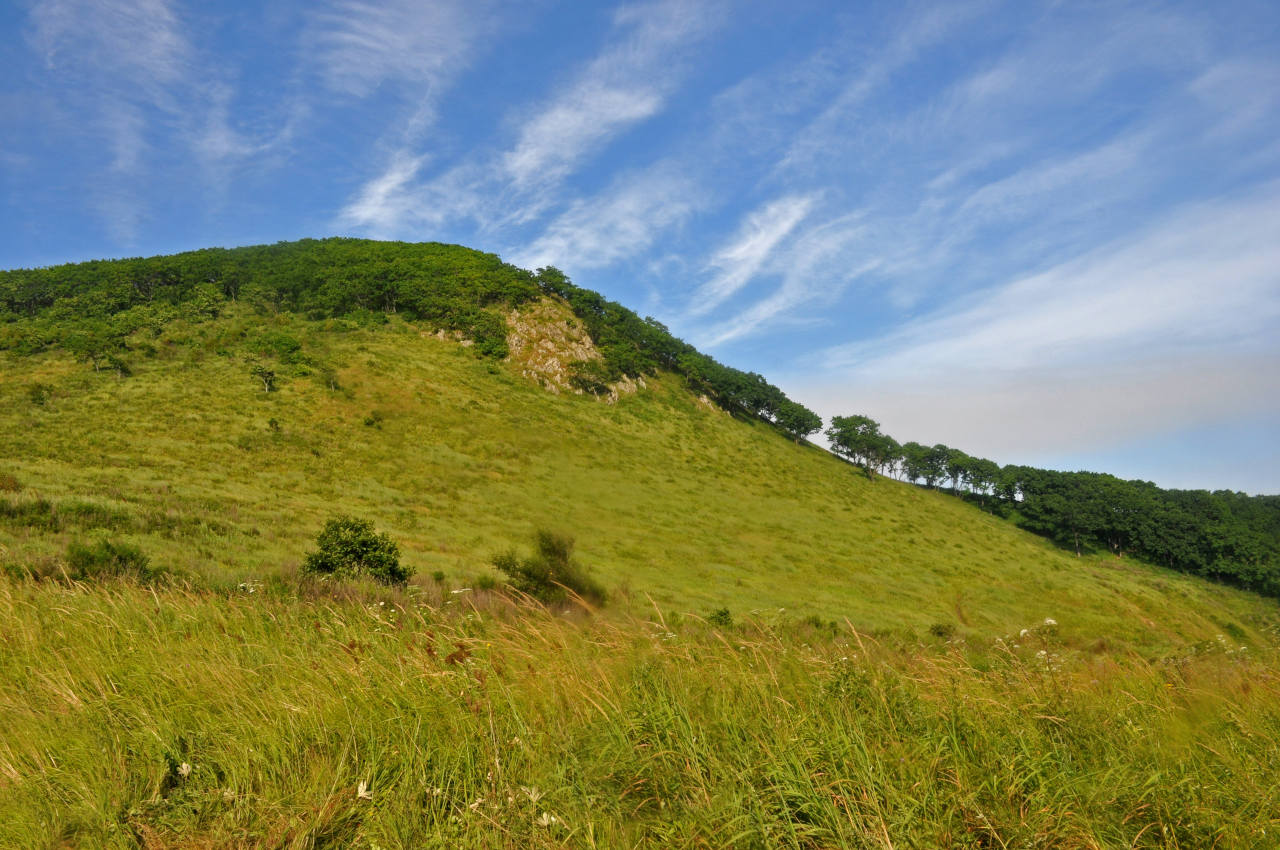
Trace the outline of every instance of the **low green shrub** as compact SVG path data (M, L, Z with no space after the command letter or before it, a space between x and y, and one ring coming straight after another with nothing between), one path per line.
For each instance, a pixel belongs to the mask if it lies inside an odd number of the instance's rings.
M954 624L944 623L933 623L928 630L930 635L937 638L945 640L949 640L955 636L956 630Z
M75 541L69 544L66 555L67 577L77 581L93 581L116 578L127 578L150 583L166 574L164 570L151 566L149 559L138 547L129 544L104 539L92 546Z
M399 546L385 534L376 532L370 522L343 516L328 521L317 537L318 551L308 554L302 565L302 573L314 575L348 577L366 576L386 584L404 584L413 572L399 563Z
M547 603L563 602L572 594L595 604L602 604L606 599L606 592L572 556L574 541L572 537L547 530L538 530L535 535L535 554L523 559L514 552L501 553L493 558L492 563L497 569L508 577L508 583L513 589Z
M708 624L716 627L725 629L732 628L733 624L733 618L728 608L720 608L708 614L706 620Z
M12 500L0 498L0 522L10 525L52 531L57 531L60 527L59 519L51 502L45 499L16 499Z

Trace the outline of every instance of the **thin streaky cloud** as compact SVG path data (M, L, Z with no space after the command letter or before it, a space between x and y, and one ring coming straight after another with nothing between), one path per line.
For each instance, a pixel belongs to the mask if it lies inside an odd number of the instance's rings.
M578 163L625 129L658 114L678 77L678 53L709 32L716 17L715 6L704 3L666 1L625 7L615 15L615 33L610 43L587 65L566 88L535 109L521 127L514 147L502 155L502 164L510 180L519 188L558 182L576 169Z
M713 278L701 286L694 295L688 317L695 318L706 314L734 295L753 279L778 246L809 213L817 200L817 194L789 196L777 199L750 214L742 224L734 239L715 253L708 265L717 272Z
M551 223L536 244L544 249L559 245L581 257L625 256L622 247L609 251L580 249L590 238L573 239L563 232L564 222L574 220L580 210L607 203L599 199L565 201L558 192L560 185L625 130L660 113L681 74L680 52L712 30L721 16L719 4L669 1L627 6L615 14L613 31L600 51L546 100L514 111L520 114L513 143L504 149L480 151L424 182L395 181L397 164L418 156L413 145L400 148L390 157L390 164L339 213L339 221L360 226L376 226L380 233L392 233L420 224L445 227L470 219L487 232L497 233L541 221L555 206L566 210L560 220ZM650 244L645 239L627 238L624 243L640 250ZM619 199L619 205L635 202L633 195ZM394 191L382 192L382 187L395 183Z
M331 90L356 97L366 96L387 81L415 86L415 98L434 96L463 69L474 42L487 27L487 3L447 0L425 3L418 0L391 0L387 2L364 2L360 0L332 0L315 12L308 40L315 46L320 75Z
M618 181L605 191L590 199L576 201L547 227L544 233L530 244L512 253L511 262L529 268L552 265L580 270L603 268L627 259L653 247L659 238L684 224L700 207L696 183L660 164Z
M395 158L382 175L364 185L358 197L343 210L343 218L353 223L368 227L376 233L392 231L405 214L408 207L413 201L412 196L404 192L406 186L416 176L423 164L423 157L402 157Z
M157 97L163 86L182 77L188 71L191 50L172 5L166 0L41 0L30 11L30 41L51 72L71 70L87 77L101 79L97 74L106 72L146 91L150 97Z
M800 306L821 300L832 301L852 282L879 268L883 261L858 249L867 236L863 212L853 212L810 227L799 234L770 265L770 271L782 277L782 283L773 292L727 319L701 331L696 336L700 344L715 347L750 335L763 328L784 320L797 321L788 315Z
M892 378L906 375L971 373L993 375L1057 364L1078 364L1201 345L1244 345L1268 338L1280 317L1280 186L1273 185L1257 196L1195 205L1145 233L1043 272L968 298L970 302L914 322L883 338L828 349L822 360L824 369L854 370L858 375Z

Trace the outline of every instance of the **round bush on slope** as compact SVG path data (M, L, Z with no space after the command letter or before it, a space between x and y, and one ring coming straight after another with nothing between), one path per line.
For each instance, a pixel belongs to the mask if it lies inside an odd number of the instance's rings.
M328 521L317 537L318 551L307 555L302 565L303 573L349 577L366 576L387 584L404 584L412 572L399 563L399 546L385 534L375 532L370 522L343 516Z

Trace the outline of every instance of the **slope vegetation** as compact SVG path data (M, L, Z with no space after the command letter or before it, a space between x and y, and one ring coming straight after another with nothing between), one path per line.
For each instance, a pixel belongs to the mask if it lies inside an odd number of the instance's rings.
M459 247L382 247L344 240L0 275L0 733L0 846L45 848L824 847L1270 847L1280 829L1280 611L1275 600L1112 555L1077 557L963 500L864 472L800 439L812 423L773 386L694 353L660 327L542 270L536 276ZM503 594L493 556L524 551L541 528L575 537L578 557L610 595L605 607L545 608ZM395 542L414 576L406 587L304 580L298 569L330 518L365 519Z
M765 422L734 416L699 399L673 374L651 378L646 389L607 405L588 394L550 393L518 363L491 360L412 321L315 321L228 304L218 319L173 320L145 338L146 354L134 357L130 377L92 367L56 349L39 355L4 354L0 412L7 471L23 489L3 496L0 541L12 565L56 561L71 541L109 536L136 544L156 562L216 584L269 581L296 568L325 519L343 513L369 519L399 542L420 583L441 571L452 588L482 582L494 553L523 545L536 528L551 527L576 537L578 555L625 604L670 606L699 613L717 609L850 621L859 627L920 632L934 626L993 637L1051 616L1083 640L1103 636L1153 648L1213 634L1270 606L1250 596L1121 558L1077 558L951 497L881 478L872 481L824 451L789 439ZM276 375L271 392L250 372L264 364Z

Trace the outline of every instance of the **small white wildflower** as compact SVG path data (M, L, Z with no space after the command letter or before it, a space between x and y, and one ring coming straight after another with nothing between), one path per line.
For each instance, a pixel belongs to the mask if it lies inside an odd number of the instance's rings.
M484 802L484 797L480 797L468 806L473 811L477 811Z
M177 769L178 774L185 779L190 776L192 769L191 765L185 762L183 762Z
M1024 628L1019 633L1019 638L1025 638L1030 634L1029 630Z
M471 588L462 588L456 589L450 591L451 594L456 595L469 592L471 591Z
M1055 627L1058 625L1057 621L1052 618L1045 618L1042 624L1048 627Z
M531 802L536 804L544 795L544 793L534 786L521 786L521 791Z
M359 799L372 800L372 793L370 787L367 782L362 780L358 783L357 792L357 796Z
M1046 651L1042 649L1037 652L1036 655L1037 658L1043 659L1047 657Z
M548 827L557 822L557 818L549 813L544 811L539 818L535 820L535 823L544 827Z

